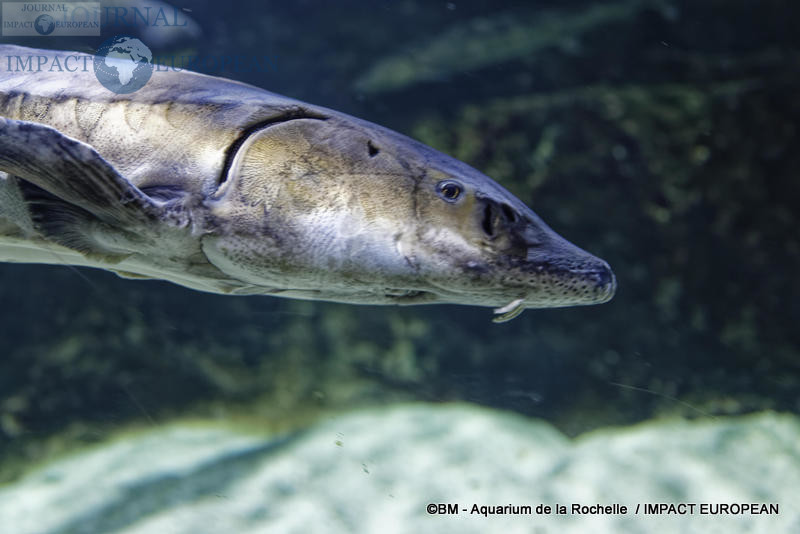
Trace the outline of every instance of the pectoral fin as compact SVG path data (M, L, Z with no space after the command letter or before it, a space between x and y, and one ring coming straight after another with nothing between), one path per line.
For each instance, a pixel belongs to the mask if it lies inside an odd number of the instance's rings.
M141 230L163 216L164 208L124 178L90 146L42 124L0 118L0 169L19 178L19 188L27 202L35 228L45 237L88 255L99 255L108 260L121 259L125 254L125 241L140 239Z
M156 203L123 177L89 145L69 137L51 127L36 123L0 118L0 169L30 182L64 201L84 209L104 221L113 224L125 224L150 221L161 215L161 209Z

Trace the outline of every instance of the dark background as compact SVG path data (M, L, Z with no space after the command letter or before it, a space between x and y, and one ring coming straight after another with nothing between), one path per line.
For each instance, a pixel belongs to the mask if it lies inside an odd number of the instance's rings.
M277 68L263 73L226 72L222 75L365 118L413 136L480 169L513 191L563 236L611 263L620 289L613 302L596 307L529 311L506 325L491 324L489 309L456 307L371 308L255 297L226 297L204 294L163 283L126 281L108 273L57 266L0 265L0 480L14 477L23 463L131 424L150 424L178 416L251 417L290 427L328 410L406 399L473 402L545 418L570 434L662 416L710 417L770 409L800 413L800 281L799 183L800 155L800 4L790 0L621 1L617 2L336 1L194 3L189 6L204 35L166 45L156 53L257 54L273 57ZM30 39L14 41L31 46L89 49L103 41Z

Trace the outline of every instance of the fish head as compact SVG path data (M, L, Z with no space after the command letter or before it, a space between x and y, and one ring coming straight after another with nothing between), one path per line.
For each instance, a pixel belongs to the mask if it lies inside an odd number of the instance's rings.
M458 302L519 309L557 307L603 303L611 299L616 291L616 278L606 262L574 245L551 229L532 209L492 179L463 163L441 154L432 154L427 158L426 171L416 190L417 220L418 227L416 256L420 265L420 273L443 298Z
M209 202L215 223L203 246L207 256L220 270L254 287L281 288L268 293L297 297L371 304L451 303L499 307L514 304L513 309L565 306L606 302L613 296L617 282L608 264L566 241L547 226L529 207L486 175L427 146L385 128L325 109L314 116L301 116L265 127L241 144L224 181Z

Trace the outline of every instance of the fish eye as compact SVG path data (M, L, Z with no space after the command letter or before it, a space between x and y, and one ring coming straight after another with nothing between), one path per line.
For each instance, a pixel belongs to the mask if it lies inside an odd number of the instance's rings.
M453 202L457 200L460 196L464 188L459 183L452 181L444 181L437 184L437 189L440 196L445 200L449 202Z

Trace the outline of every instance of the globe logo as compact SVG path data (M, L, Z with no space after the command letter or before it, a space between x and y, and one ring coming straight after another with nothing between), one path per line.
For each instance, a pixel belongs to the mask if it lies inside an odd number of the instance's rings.
M94 71L99 82L110 91L119 94L129 94L142 88L149 80L153 71L153 58L151 50L138 39L127 36L115 36L103 42L97 50L94 60Z
M34 29L41 35L48 35L54 31L56 25L54 19L50 15L46 14L42 14L37 17L34 22Z

